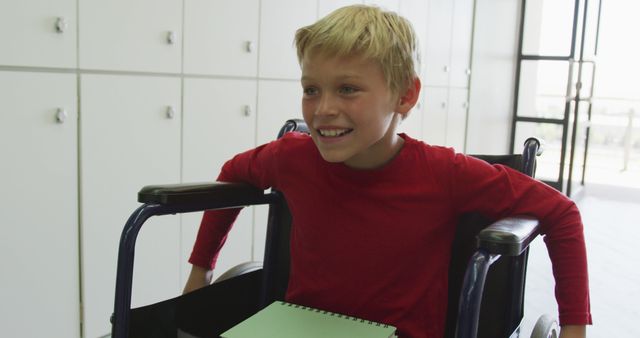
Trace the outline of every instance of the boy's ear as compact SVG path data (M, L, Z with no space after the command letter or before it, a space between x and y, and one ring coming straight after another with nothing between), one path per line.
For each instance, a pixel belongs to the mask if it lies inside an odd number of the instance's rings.
M410 85L400 97L398 104L395 111L401 115L405 115L414 107L418 100L421 87L421 82L418 77L414 77Z

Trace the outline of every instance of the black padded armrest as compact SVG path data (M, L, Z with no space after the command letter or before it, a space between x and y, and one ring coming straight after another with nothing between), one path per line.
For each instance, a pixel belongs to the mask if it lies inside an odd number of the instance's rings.
M500 220L492 224L480 232L477 237L479 247L486 250L490 253L511 256L516 256L522 253L539 233L538 229L539 221L533 218L521 216L523 217L511 217Z
M240 183L212 182L214 183L193 183L145 186L138 192L138 201L142 203L168 205L199 204L205 203L215 206L220 205L221 207L235 205L268 203L267 197L262 189L257 188L248 184Z

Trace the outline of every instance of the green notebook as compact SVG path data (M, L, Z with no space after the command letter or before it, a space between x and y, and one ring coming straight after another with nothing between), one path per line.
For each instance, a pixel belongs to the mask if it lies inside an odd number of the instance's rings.
M222 334L222 338L384 338L395 337L395 327L378 323L303 306L280 301L276 301L254 315Z

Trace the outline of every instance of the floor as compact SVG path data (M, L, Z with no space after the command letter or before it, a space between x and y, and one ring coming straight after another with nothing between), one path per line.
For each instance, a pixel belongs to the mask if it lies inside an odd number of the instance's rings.
M640 318L640 251L635 247L640 245L640 228L634 213L640 208L640 189L627 188L593 184L586 187L584 196L577 201L585 226L585 237L588 253L588 264L590 276L591 306L594 324L587 329L588 337L610 337L627 338L640 337L640 326L634 322ZM553 292L554 285L549 260L542 240L536 240L532 247L529 263L525 308L525 319L522 326L522 337L529 337L532 328L540 314L547 313L557 316L557 312Z

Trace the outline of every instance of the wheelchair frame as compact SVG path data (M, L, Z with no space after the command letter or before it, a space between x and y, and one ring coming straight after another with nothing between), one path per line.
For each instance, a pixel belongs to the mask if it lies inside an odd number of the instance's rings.
M281 193L273 191L267 193L248 184L215 182L205 183L146 186L139 192L138 201L144 204L135 210L126 223L121 235L118 255L114 311L111 318L112 326L112 338L128 338L131 315L131 297L136 238L142 226L149 217L215 209L234 208L252 205L271 204L264 261L260 307L268 305L272 300L282 299L287 285L281 281L288 280L288 264L275 264L279 257L278 248L288 248L288 233L277 227L274 219L289 216L287 208ZM480 231L477 237L477 250L472 256L465 273L460 294L455 331L455 338L476 338L478 329L483 291L489 267L502 256L518 256L523 258L514 261L517 269L525 271L514 277L510 283L519 288L520 295L516 302L520 308L510 321L520 323L522 311L524 280L529 243L538 235L538 223L535 219L524 217L512 217L497 221ZM534 138L526 139L522 159L523 173L533 177L536 157L542 152L540 141ZM308 131L301 120L288 120L277 135L279 137L290 131Z

